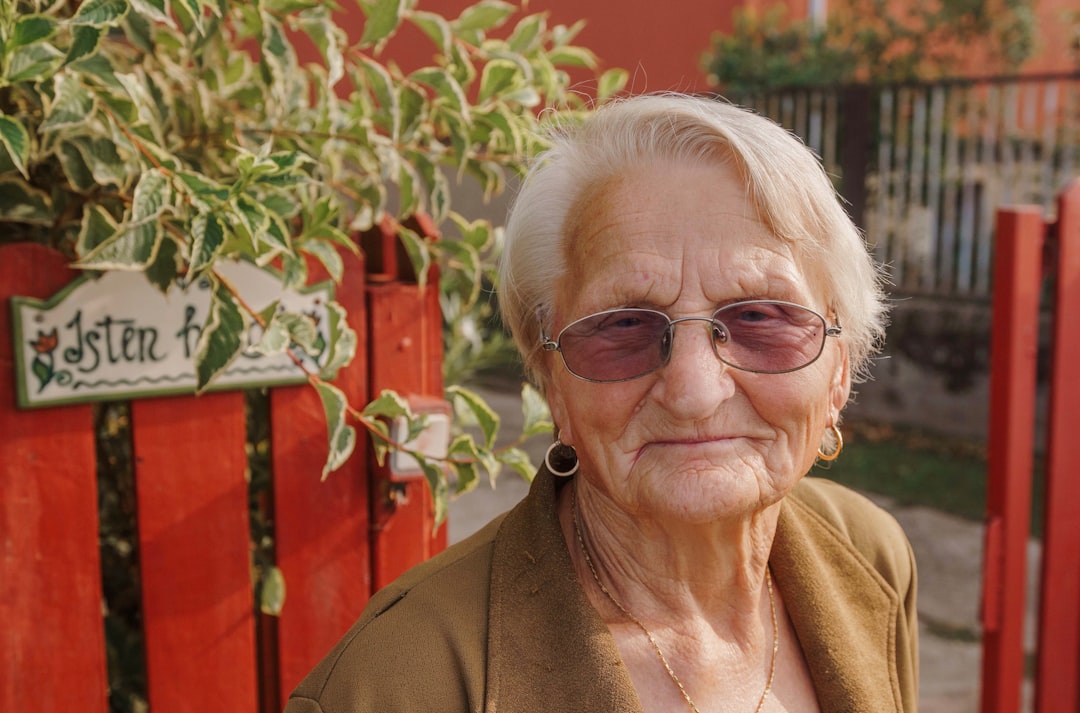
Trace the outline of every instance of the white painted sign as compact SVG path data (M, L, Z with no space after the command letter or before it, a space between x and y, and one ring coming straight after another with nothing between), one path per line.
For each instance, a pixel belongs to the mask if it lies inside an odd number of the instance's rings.
M25 408L164 395L194 393L197 381L193 357L210 305L210 285L205 280L187 286L175 286L165 295L151 285L140 272L110 271L98 278L82 277L48 300L20 297L12 298L18 406ZM333 299L333 283L320 283L301 292L283 292L279 277L250 263L236 262L216 267L254 310L260 311L278 299L284 309L313 316L321 335L317 343L328 344L326 303ZM264 355L247 348L210 387L217 390L304 382L307 377L287 353ZM325 354L309 355L295 348L292 353L315 372ZM257 343L262 331L254 324L248 336L248 345Z

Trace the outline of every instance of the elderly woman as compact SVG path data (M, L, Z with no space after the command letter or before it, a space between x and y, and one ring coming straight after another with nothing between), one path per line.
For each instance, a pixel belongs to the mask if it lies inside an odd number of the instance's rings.
M559 135L525 181L509 221L499 303L528 368L548 399L558 435L525 500L509 513L376 595L346 638L294 693L287 711L619 712L916 711L917 701L915 574L910 545L893 519L866 499L828 481L804 477L818 459L833 460L843 447L838 424L854 379L863 375L883 331L884 310L878 272L812 153L777 125L726 103L675 95L637 97L601 107L578 129Z

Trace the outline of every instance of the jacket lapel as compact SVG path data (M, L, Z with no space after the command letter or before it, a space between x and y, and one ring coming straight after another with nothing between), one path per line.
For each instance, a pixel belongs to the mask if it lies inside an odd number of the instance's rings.
M613 638L579 586L555 513L557 487L554 477L541 468L528 497L506 516L495 542L492 565L488 645L488 674L485 710L489 713L566 713L610 711L640 713L640 705L628 673L615 646Z
M895 658L895 641L900 599L873 567L836 528L793 494L787 498L779 521L770 559L774 577L784 596L784 602L800 641L823 712L871 711L877 713L902 710Z

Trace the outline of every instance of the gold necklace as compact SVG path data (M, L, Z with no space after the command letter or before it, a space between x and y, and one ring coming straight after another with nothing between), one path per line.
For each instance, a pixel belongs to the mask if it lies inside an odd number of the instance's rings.
M586 563L594 580L602 592L618 610L644 633L672 682L676 685L686 703L694 713L701 713L689 695L681 681L675 673L651 632L639 619L617 600L601 581L590 556L583 537L576 501L576 491L571 495L572 514L575 534ZM770 607L771 621L773 629L773 644L767 684L753 713L760 713L770 692L774 677L779 646L779 633L777 621L775 598L770 568L766 567L766 581Z

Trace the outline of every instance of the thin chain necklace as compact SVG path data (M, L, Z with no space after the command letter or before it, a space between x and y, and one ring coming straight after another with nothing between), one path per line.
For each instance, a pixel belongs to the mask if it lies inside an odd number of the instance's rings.
M579 513L577 508L575 491L571 497L572 514L575 534L586 563L594 580L602 592L618 610L644 633L672 682L676 685L686 703L694 713L700 713L700 711L671 667L667 659L649 629L632 613L616 599L600 579L590 556L583 537ZM773 629L773 644L767 684L753 713L760 713L770 693L775 673L779 644L779 633L777 619L775 598L770 568L766 567L766 581L770 607L771 622Z

